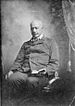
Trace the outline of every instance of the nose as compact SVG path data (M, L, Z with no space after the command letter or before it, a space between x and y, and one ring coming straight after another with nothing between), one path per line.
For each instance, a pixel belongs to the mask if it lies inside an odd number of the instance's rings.
M33 32L36 32L36 28L33 28Z

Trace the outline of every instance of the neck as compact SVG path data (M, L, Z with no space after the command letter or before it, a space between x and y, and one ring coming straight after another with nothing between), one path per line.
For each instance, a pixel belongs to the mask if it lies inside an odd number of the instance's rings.
M43 39L41 38L45 35L42 34L41 35L36 37L32 37L32 38L37 39Z

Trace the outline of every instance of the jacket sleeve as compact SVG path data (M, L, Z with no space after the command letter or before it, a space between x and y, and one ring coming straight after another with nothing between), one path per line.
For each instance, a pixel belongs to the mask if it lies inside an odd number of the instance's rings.
M29 67L23 67L23 65L25 58L25 43L24 43L21 48L18 54L16 59L15 60L10 70L14 72L17 71L21 71L22 72L30 70L29 69Z
M59 56L58 49L56 45L56 42L53 40L51 40L51 43L49 49L50 47L49 52L50 50L48 65L47 63L46 70L49 76L50 75L54 73L54 72L58 71L59 67Z

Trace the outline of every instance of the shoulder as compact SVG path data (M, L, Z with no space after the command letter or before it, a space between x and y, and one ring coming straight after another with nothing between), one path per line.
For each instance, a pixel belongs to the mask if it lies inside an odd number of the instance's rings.
M47 38L46 36L46 44L53 49L56 48L58 48L58 46L54 38Z
M28 41L24 42L23 41L22 47L26 47L24 48L28 47L29 43L30 45L31 40Z
M46 37L45 38L45 42L50 43L48 44L52 44L54 41L55 43L54 39Z
M22 43L24 44L23 45L27 44L32 41L31 40L31 39Z

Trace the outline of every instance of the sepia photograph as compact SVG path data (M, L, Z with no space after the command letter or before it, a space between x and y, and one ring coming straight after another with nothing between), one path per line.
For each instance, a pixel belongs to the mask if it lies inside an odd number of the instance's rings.
M1 0L1 55L2 53L1 58L2 75L0 86L1 97L0 101L1 106L75 106L75 0Z

